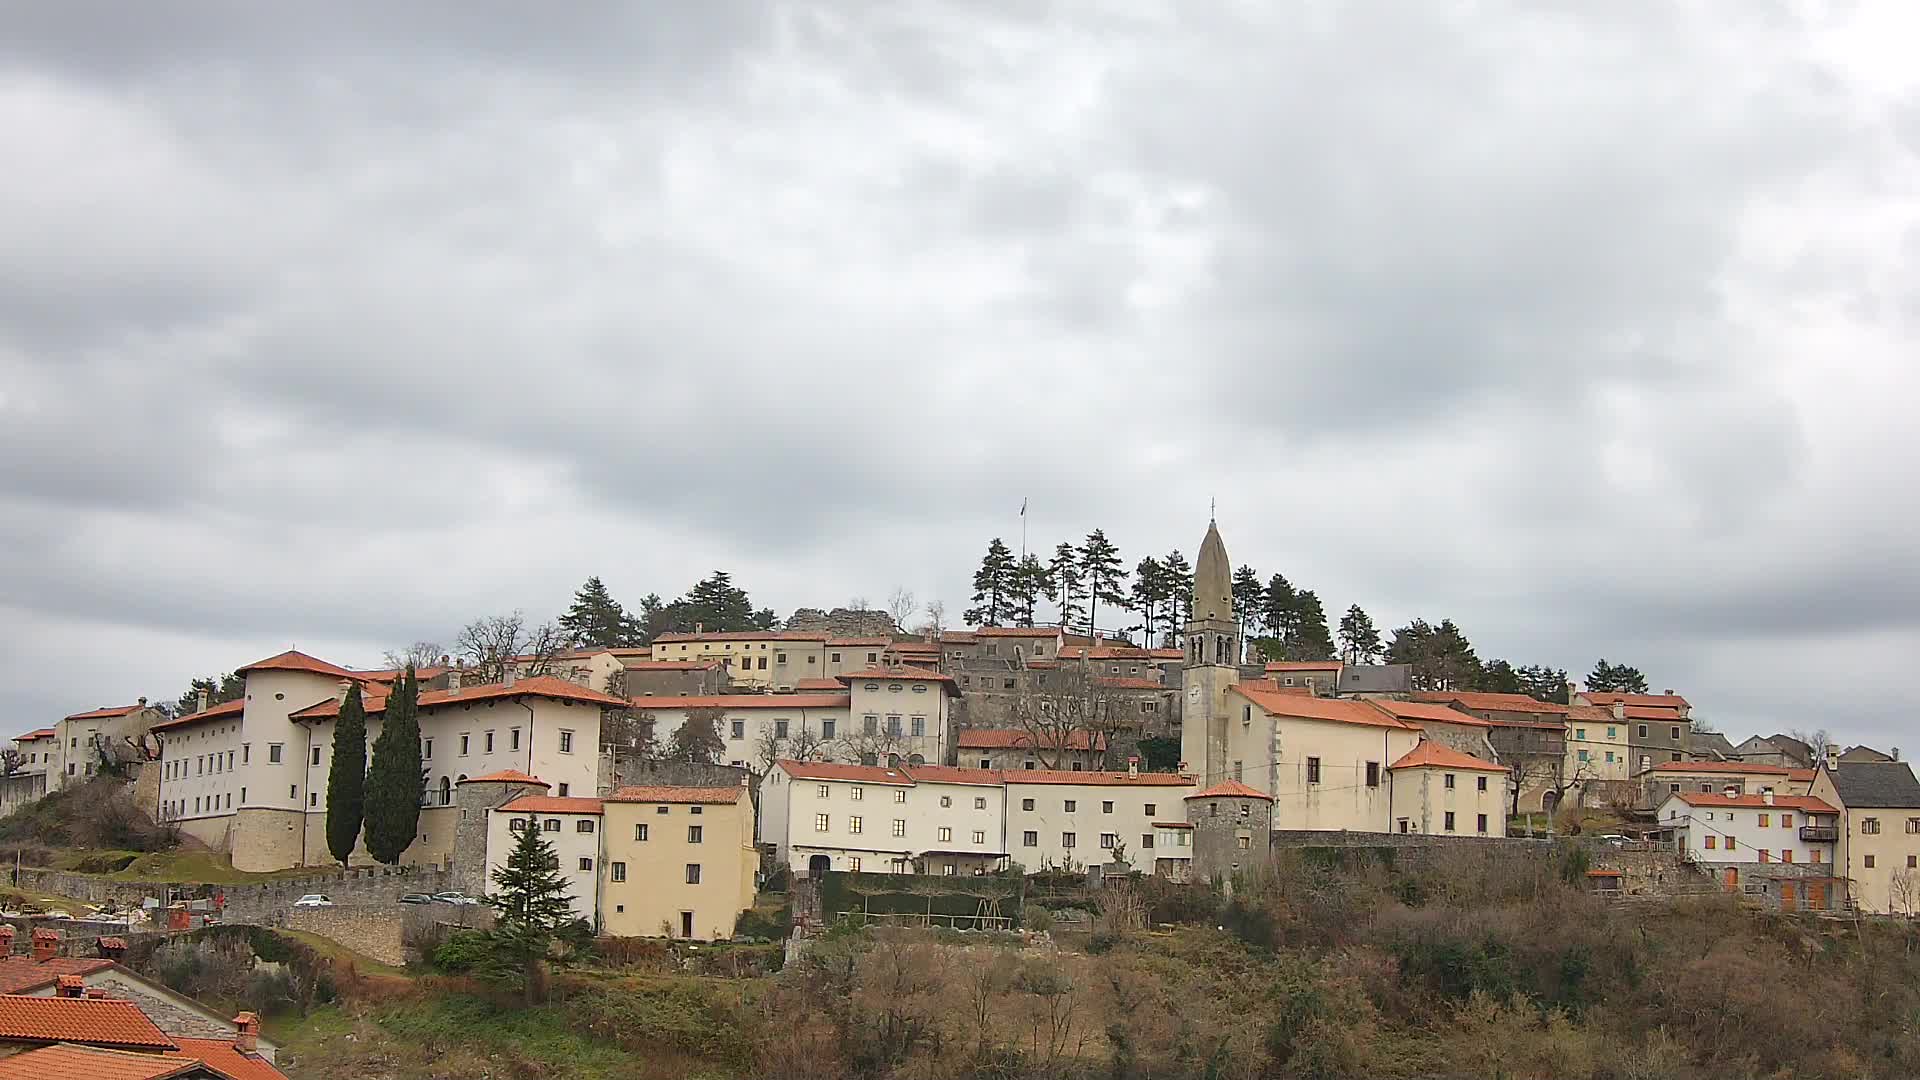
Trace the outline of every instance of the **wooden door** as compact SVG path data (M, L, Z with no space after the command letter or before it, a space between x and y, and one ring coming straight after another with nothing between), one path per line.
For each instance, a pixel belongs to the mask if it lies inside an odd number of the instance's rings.
M1781 906L1783 911L1792 912L1798 910L1798 895L1796 883L1792 881L1781 881Z
M1723 886L1726 891L1733 892L1738 890L1738 872L1736 867L1726 867L1723 873Z
M1826 893L1827 887L1825 882L1814 881L1806 884L1806 907L1810 910L1820 911L1827 909Z

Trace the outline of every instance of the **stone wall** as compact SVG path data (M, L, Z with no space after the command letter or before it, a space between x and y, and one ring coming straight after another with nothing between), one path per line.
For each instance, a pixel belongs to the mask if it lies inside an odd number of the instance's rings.
M36 801L47 793L47 773L43 772L22 772L0 778L0 814L9 813L30 802Z
M110 900L122 905L137 905L148 896L162 900L219 897L224 900L223 919L228 922L275 925L300 895L321 892L341 904L395 903L403 892L433 892L449 888L447 872L425 867L389 867L355 868L349 871L320 871L258 883L223 885L121 881L96 876L22 866L19 872L19 886L98 904Z
M1382 833L1353 831L1273 830L1269 837L1271 849L1321 847L1418 849L1454 846L1476 846L1497 845L1518 850L1520 845L1549 845L1551 841L1511 839L1501 837L1408 833Z
M402 941L403 913L406 907L429 907L445 905L403 905L388 903L383 905L338 906L331 908L292 909L285 913L283 926L327 938L383 963L401 967L408 961Z
M1229 879L1236 873L1251 870L1258 861L1266 858L1270 843L1273 803L1263 798L1212 797L1186 799L1186 821L1193 826L1192 873L1196 880Z

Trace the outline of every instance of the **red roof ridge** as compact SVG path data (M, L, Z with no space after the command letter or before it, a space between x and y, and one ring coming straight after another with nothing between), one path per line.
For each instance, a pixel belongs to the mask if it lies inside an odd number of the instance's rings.
M659 803L723 805L737 802L744 787L683 787L667 785L640 785L620 788L605 798L602 802L627 803Z
M62 719L69 721L91 719L105 719L122 717L137 711L146 706L136 704L135 705L108 707L99 707L66 716Z
M458 784L490 782L499 782L533 784L549 789L551 784L523 772L509 769L457 781Z
M601 814L603 809L603 800L599 798L538 795L527 794L519 796L498 808L503 812L537 812L583 814Z
M1256 798L1270 802L1274 801L1272 796L1251 787L1237 780L1227 779L1208 788L1185 797L1189 800L1201 798L1223 797Z
M44 997L0 994L0 1040L38 1042L77 1042L93 1045L139 1049L177 1049L177 1045L132 1002L124 999Z
M1390 769L1425 767L1451 768L1493 772L1509 772L1506 767L1454 749L1431 739L1423 739L1420 743L1390 765Z
M851 695L845 692L836 694L743 694L676 697L664 696L641 696L628 699L628 707L643 710L650 708L673 709L708 708L731 709L761 709L841 708L850 707Z

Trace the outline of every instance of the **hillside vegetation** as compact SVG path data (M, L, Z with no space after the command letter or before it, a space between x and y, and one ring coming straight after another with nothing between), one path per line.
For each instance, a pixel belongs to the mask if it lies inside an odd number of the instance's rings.
M1920 1076L1920 935L1913 926L1758 914L1720 896L1659 906L1615 907L1567 883L1577 867L1559 857L1457 852L1419 868L1396 869L1367 856L1286 860L1227 903L1206 889L1146 881L1104 894L1091 930L1053 948L1021 948L1008 936L835 929L786 971L768 978L725 979L602 968L557 976L549 1004L524 1010L490 999L469 983L427 978L396 999L349 1002L287 1027L297 1077L368 1076L407 1080L455 1076L638 1078L697 1076L824 1080L842 1077L1300 1078L1506 1078L1510 1080L1691 1080L1695 1077L1839 1080Z

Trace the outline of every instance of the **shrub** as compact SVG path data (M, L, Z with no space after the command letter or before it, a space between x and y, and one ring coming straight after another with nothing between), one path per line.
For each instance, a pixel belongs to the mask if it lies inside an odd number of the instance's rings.
M473 971L492 961L494 950L491 932L469 930L455 932L432 952L431 961L435 968L450 973L463 973Z

